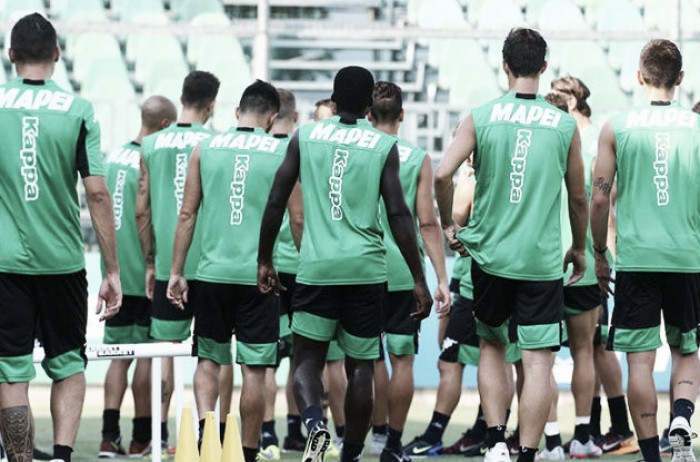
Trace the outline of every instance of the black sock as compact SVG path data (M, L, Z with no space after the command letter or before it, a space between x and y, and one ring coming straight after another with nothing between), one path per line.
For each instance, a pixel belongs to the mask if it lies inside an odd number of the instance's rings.
M255 462L257 458L258 452L258 448L251 448L243 447L242 450L243 450L244 460L246 462Z
M505 426L498 426L488 427L485 441L488 448L492 448L497 443L501 442L505 442Z
M391 450L395 452L402 448L401 440L403 431L398 430L394 429L388 425L388 437L387 439L386 448Z
M592 402L590 419L590 431L591 435L595 437L601 435L600 421L601 419L601 398L598 396L594 396Z
M305 426L308 432L313 426L317 423L323 420L323 410L321 406L313 406L313 405L306 408L301 414L301 419Z
M434 411L432 417L431 421L423 435L422 439L430 444L435 444L442 440L442 437L449 421L450 420L450 416Z
M346 441L343 445L341 457L341 462L351 462L359 460L362 454L364 448L363 444L350 443Z
M674 417L683 416L689 423L694 411L694 403L686 399L676 399L673 404L673 413Z
M205 419L201 419L198 421L199 437L198 442L200 447L203 437L204 431Z
M529 448L521 446L518 455L517 462L534 462L535 455L537 451L537 448Z
M661 462L661 459L659 447L659 437L655 436L647 439L641 440L637 440L644 460L644 462Z
M167 442L169 438L168 425L167 421L163 422L161 422L161 441L164 442L168 443Z
M372 428L372 434L376 434L385 435L387 434L387 431L388 425L384 424L382 425L373 425Z
M279 445L279 441L275 429L275 421L273 420L263 422L262 427L262 447L264 448L271 445Z
M574 434L574 439L575 439L585 445L590 439L590 424L579 424L575 425Z
M561 436L559 433L555 435L545 435L546 449L550 451L552 451L555 447L563 445L562 444Z
M152 420L151 417L139 417L137 418L133 418L132 438L136 441L140 443L150 443L152 436L152 431L151 424Z
M336 436L339 438L343 438L344 436L345 425L337 425L336 423L335 428Z
M103 414L102 439L106 441L115 441L120 435L120 427L119 423L120 417L120 410L116 409L104 409Z
M222 422L220 423L219 424L219 434L222 445L225 437L226 423L227 422Z
M301 418L299 415L287 414L287 426L288 430L287 431L288 437L293 438L303 438L301 431Z
M61 445L53 445L53 455L54 459L58 459L67 462L71 462L71 455L73 451L72 447Z
M627 406L625 396L624 395L612 398L607 398L610 415L612 428L615 433L625 435L631 433L627 412Z
M669 415L669 423L667 427L668 428L670 429L670 426L673 420L674 416L671 408L671 411Z

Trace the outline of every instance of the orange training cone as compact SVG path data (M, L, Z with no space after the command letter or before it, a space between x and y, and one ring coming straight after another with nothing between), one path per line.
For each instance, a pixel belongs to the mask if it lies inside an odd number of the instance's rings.
M219 430L215 412L206 412L205 423L203 432L202 443L200 451L200 462L220 462L222 450L219 433Z
M190 407L183 407L180 419L180 428L176 446L175 462L198 462L199 458L192 417L192 412Z
M227 417L221 462L243 462L244 458L242 448L242 444L238 424L238 420L236 414L230 413Z

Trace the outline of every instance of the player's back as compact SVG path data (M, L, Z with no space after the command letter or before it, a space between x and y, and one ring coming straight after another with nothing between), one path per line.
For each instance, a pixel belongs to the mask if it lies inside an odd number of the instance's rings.
M461 231L459 237L466 245L473 258L487 273L506 278L524 280L553 280L561 278L562 252L561 248L560 213L562 180L566 173L569 148L576 126L573 118L548 103L539 95L508 94L474 110L472 114L476 133L476 146L473 162L476 181L474 203L468 226Z
M300 175L304 212L304 228L301 245L298 281L305 284L320 285L372 284L386 281L386 270L382 232L379 216L380 180L388 155L396 139L373 128L364 120L348 121L334 117L318 123L301 127L299 131L300 165Z
M17 78L0 87L0 215L0 234L3 238L3 244L0 248L0 271L30 274L58 274L75 272L84 267L83 245L76 185L79 172L82 177L103 173L100 145L99 124L95 121L92 106L86 101L63 90L50 80L42 81Z
M202 231L202 252L197 272L197 279L202 281L255 285L257 274L257 256L260 227L263 213L275 174L285 155L289 138L269 135L262 129L233 128L226 132L214 136L201 144L200 173L202 189L202 202L197 225Z
M669 105L650 105L639 107L616 116L611 121L615 136L617 163L617 253L616 268L629 271L640 270L683 272L700 272L700 181L700 124L698 115L674 102Z
M198 124L185 124L179 123L144 138L142 144L142 155L148 169L150 184L150 195L152 216L156 245L155 267L157 280L169 280L175 232L184 194L185 183L190 159L194 147L214 133ZM199 231L196 231L187 258L185 268L185 277L189 279L195 277L200 251Z

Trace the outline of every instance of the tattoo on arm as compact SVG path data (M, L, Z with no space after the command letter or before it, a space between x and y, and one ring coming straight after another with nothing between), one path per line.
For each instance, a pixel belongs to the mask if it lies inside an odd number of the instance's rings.
M612 189L612 187L611 183L604 181L606 180L602 177L597 177L594 181L593 185L600 190L601 190L606 197L609 197Z
M645 412L641 414L641 418L646 419L650 418L654 418L656 417L656 413L654 412Z
M33 421L29 407L25 405L0 409L0 431L2 435L3 444L8 454L8 459L17 462L31 462L33 459Z

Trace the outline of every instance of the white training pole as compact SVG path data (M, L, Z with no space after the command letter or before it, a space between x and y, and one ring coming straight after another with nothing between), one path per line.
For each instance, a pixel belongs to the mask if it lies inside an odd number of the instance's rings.
M180 420L184 403L184 374L182 360L178 357L173 357L174 390L176 417L176 435L179 435L180 424Z
M161 430L162 376L162 358L153 356L151 370L151 407L152 429L151 456L153 462L161 462Z

